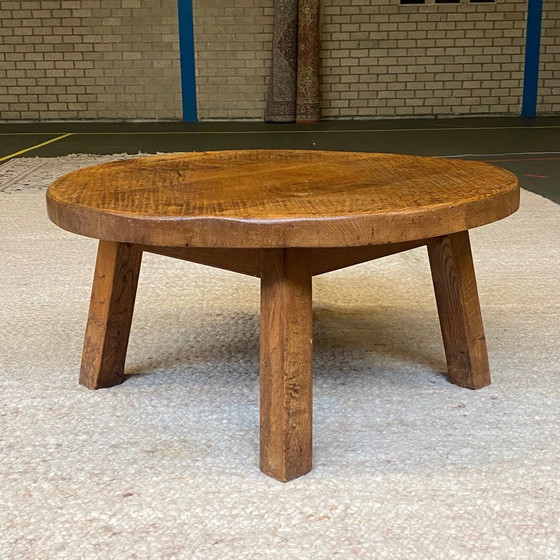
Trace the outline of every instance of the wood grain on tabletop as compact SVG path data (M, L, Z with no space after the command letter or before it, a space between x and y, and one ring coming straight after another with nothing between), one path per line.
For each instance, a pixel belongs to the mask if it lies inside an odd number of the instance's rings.
M157 246L224 247L252 248L261 247L316 247L359 246L410 241L461 231L498 220L514 212L519 205L519 190L517 178L508 171L480 162L403 155L345 152L273 150L244 150L177 154L133 159L103 164L73 172L56 180L47 191L47 205L50 218L63 229L95 238Z

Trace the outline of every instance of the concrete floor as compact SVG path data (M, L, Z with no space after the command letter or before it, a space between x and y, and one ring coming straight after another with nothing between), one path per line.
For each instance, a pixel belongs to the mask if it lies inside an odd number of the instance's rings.
M0 164L14 157L53 157L75 153L103 154L143 152L147 153L236 149L306 149L404 153L452 157L490 161L517 174L523 187L560 204L560 117L540 117L536 119L508 118L427 119L375 121L328 121L313 125L282 125L253 122L161 123L148 122L138 123L0 123Z

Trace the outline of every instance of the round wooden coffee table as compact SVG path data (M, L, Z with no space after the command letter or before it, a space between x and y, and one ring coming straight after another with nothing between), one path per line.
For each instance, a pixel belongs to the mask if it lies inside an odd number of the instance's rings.
M142 254L146 251L212 266L261 278L261 320L260 353L261 431L260 454L262 472L285 482L308 472L312 464L312 276L427 244L450 381L475 390L490 383L488 360L469 241L468 229L499 220L515 212L519 204L519 186L515 175L486 163L402 155L311 151L259 150L176 154L106 163L71 173L55 181L46 193L49 218L65 230L100 239L79 382L92 389L121 384Z

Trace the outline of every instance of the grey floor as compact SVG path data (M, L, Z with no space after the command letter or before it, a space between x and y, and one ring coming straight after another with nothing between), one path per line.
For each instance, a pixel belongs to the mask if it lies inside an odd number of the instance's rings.
M53 157L75 153L104 154L143 152L147 153L234 149L306 149L404 153L483 160L492 162L516 173L523 187L560 204L560 117L541 117L534 119L507 117L501 118L411 119L364 121L328 121L313 125L270 124L254 122L167 123L163 122L121 123L101 122L63 123L28 123L0 124L0 164L14 157Z

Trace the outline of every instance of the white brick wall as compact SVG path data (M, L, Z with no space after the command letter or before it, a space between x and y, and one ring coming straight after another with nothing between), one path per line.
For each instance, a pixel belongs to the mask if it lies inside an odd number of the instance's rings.
M272 0L238 0L231 2L220 0L193 0L195 42L198 115L200 119L259 119L263 116L266 97L272 44L272 24L273 4Z
M493 114L519 114L522 89L526 17L526 0L499 0L494 4L485 3L471 4L466 0L457 5L435 5L433 0L422 6L400 6L398 0L322 0L322 103L324 118L359 118ZM266 100L272 25L272 0L241 0L232 4L220 0L194 0L199 112L200 119L262 118ZM558 1L544 0L556 5Z
M324 118L361 118L495 114L519 114L522 91L527 0L497 0L495 4L485 3L436 4L430 0L423 6L400 6L398 0L322 0L322 101ZM41 119L180 119L182 114L177 16L177 0L1 0L0 5L0 120ZM193 0L197 78L198 113L200 119L261 119L264 113L271 52L273 0ZM539 98L539 114L560 113L560 0L545 0Z
M179 119L182 113L176 0L97 0L15 1L1 0L0 8L0 120L57 119Z
M543 28L541 48L541 61L539 87L539 99L538 110L539 114L556 113L560 113L560 0L544 0L543 5Z
M433 0L422 6L400 5L397 0L374 2L367 0L323 0L323 116L328 117L381 117L490 114L519 114L522 89L526 0L503 0L493 4L471 4L464 0L459 4L434 4Z

